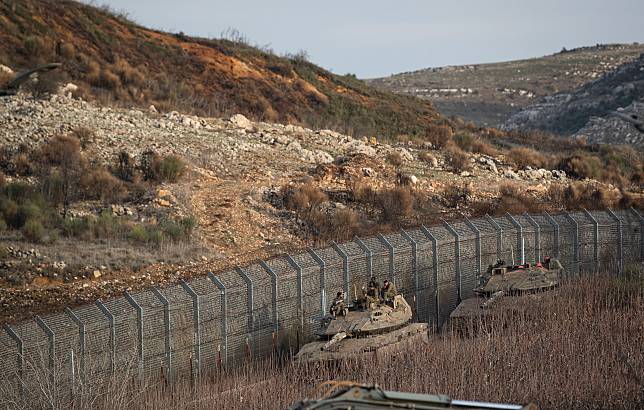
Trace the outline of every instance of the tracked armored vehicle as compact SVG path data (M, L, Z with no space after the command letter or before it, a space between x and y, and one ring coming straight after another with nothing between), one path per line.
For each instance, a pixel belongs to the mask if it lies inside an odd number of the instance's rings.
M474 290L475 296L462 301L450 315L450 326L452 330L462 331L467 328L474 330L485 318L500 317L502 313L517 314L525 313L525 310L530 308L527 300L520 297L553 289L558 286L561 277L564 271L559 261L548 258L542 263L538 263L533 266L529 264L516 266L507 265L502 261L488 268L487 275L482 278L483 284Z
M376 386L372 386L340 381L331 381L324 383L318 387L317 391L320 397L313 400L305 400L294 404L289 410L365 409L390 409L395 408L436 410L447 409L458 409L483 410L490 409L521 410L536 410L537 408L534 404L520 405L458 400L454 400L444 395L422 394L386 391Z
M304 345L295 357L296 361L308 362L313 361L334 361L353 358L367 352L373 352L377 355L387 355L397 352L417 343L424 343L428 342L427 323L410 323L412 318L412 309L402 295L396 295L392 304L374 303L362 308L356 304L347 310L344 315L334 317L328 316L322 319L320 331L318 333L319 340Z

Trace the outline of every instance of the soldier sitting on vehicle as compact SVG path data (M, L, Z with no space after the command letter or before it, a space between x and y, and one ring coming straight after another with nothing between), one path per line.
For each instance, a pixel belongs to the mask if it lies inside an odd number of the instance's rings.
M337 294L332 304L330 309L330 313L333 317L340 316L345 316L347 309L346 309L344 293L341 291L337 293Z
M395 297L398 293L394 283L387 280L385 280L384 283L383 287L381 291L381 296L385 303L390 304L392 304Z
M366 298L366 307L369 308L372 304L376 304L380 302L380 286L375 277L376 276L372 276L369 283L367 287Z

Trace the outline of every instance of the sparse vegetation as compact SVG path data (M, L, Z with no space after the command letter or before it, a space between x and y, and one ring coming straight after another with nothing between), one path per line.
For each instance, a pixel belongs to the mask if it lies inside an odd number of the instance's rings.
M312 397L318 384L326 380L345 380L378 385L385 389L407 392L445 394L455 399L524 404L532 401L540 408L558 409L589 408L633 409L644 406L639 373L644 364L639 327L644 320L644 287L640 275L620 277L610 276L589 277L566 284L556 291L545 293L534 299L526 299L526 312L509 318L501 317L486 322L488 331L479 337L464 338L452 333L431 337L430 343L397 354L379 358L377 367L371 354L358 357L340 365L303 365L272 358L245 363L192 384L188 379L166 387L161 382L140 384L126 382L136 377L135 373L120 372L119 383L101 379L103 389L91 388L81 390L74 403L80 406L86 402L96 409L114 408L117 402L128 408L214 408L239 409L254 408L260 403L266 409L283 409L306 397ZM3 383L8 394L15 394L9 384Z
M470 155L466 152L456 145L450 144L445 150L445 156L448 163L453 170L456 172L470 171L471 167Z

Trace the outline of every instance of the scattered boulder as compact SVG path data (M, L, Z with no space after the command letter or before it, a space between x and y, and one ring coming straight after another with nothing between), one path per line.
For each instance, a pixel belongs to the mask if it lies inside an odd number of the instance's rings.
M235 114L230 118L230 122L238 127L249 131L253 129L253 123L243 115L241 114Z
M374 148L367 145L363 142L358 140L354 140L345 144L344 147L348 155L356 155L360 154L365 155L370 157L374 157L378 154Z
M0 64L0 72L3 72L9 74L14 74L14 72L10 67Z

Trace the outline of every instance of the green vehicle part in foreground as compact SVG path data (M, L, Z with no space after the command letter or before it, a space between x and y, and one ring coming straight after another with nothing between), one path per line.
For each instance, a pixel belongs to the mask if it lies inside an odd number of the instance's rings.
M303 401L295 404L289 410L312 410L349 409L353 410L368 409L422 409L426 410L443 409L465 409L474 410L478 409L515 410L537 410L535 404L521 405L479 402L473 401L454 400L444 395L422 394L387 391L383 390L377 386L372 386L357 384L350 382L331 382L324 383L318 388L318 392L326 387L326 393L322 395L320 399Z

